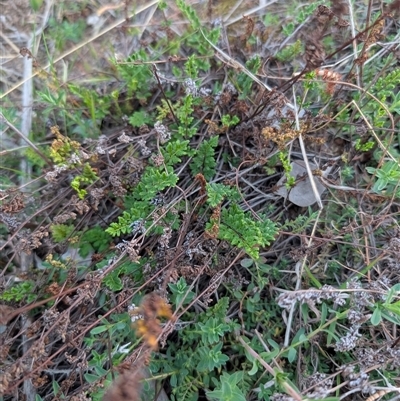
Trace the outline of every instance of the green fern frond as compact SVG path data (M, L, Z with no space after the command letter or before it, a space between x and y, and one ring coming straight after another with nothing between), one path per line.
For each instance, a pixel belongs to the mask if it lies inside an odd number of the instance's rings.
M249 256L254 259L259 259L259 251L261 247L269 245L277 233L277 227L271 220L264 218L258 221L254 221L250 213L245 213L238 205L234 204L227 209L223 209L221 215L221 221L218 238L228 241L232 245L244 249Z
M203 174L204 178L208 181L215 175L216 160L214 155L216 146L218 145L218 136L214 136L208 140L204 141L199 147L192 159L190 166L191 171L194 176L199 173Z

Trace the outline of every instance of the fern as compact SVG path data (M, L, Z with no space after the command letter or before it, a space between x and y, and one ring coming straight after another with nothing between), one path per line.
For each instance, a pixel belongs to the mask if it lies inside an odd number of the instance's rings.
M297 41L290 45L286 46L275 55L276 59L281 62L286 62L291 61L302 52L302 42L298 39Z
M3 291L0 295L0 300L11 302L11 301L15 302L19 302L27 296L27 301L30 302L34 300L36 296L35 297L34 292L35 284L31 281L26 281L21 283L16 284L9 288Z
M165 164L169 165L173 165L181 162L181 157L188 154L188 148L189 140L180 141L182 140L177 140L175 141L171 141L162 149L162 153L164 157Z
M136 198L145 201L149 201L154 198L157 193L163 190L168 187L174 187L179 179L177 175L173 173L172 167L167 167L167 171L162 171L155 167L148 167L142 177L141 180L135 189L135 194Z
M198 76L198 69L197 60L195 56L196 55L191 55L188 59L185 64L185 71L188 76L193 79L196 79Z
M152 121L149 115L149 114L142 110L138 111L135 111L129 118L129 124L133 126L134 127L140 127L145 124L150 124Z
M379 97L381 101L385 101L388 97L392 97L395 93L394 92L400 80L400 68L398 68L393 71L389 73L385 76L379 78L374 86L374 90Z
M269 245L274 238L277 232L277 228L273 222L267 218L263 218L259 221L254 221L249 213L246 213L240 209L238 205L234 204L228 209L222 210L221 217L221 221L218 238L228 241L232 245L244 249L249 256L254 259L259 259L259 249L265 245ZM207 224L211 230L212 222Z
M283 230L288 230L290 229L293 233L297 233L302 232L309 227L312 223L317 218L318 212L316 211L312 213L311 208L309 208L309 215L300 215L294 220L290 221L286 220L284 225L282 227Z
M193 35L189 35L187 39L187 44L190 48L198 51L202 55L210 54L209 53L212 49L210 45L207 41L204 41L202 35L200 31L202 24L200 19L195 10L191 6L187 5L184 0L177 0L176 3L178 7L182 13L189 21L193 30L196 31ZM211 30L207 30L207 33L203 32L206 37L211 43L216 44L220 35L220 28L218 27ZM205 71L210 67L207 61L201 69ZM201 63L201 59L198 59L198 65L200 61Z
M228 114L221 116L221 122L224 128L226 129L230 127L233 127L239 123L240 121L239 117L235 115L233 116L231 116Z
M50 230L52 233L52 237L54 241L54 242L59 243L64 241L68 239L74 230L75 229L74 225L57 224L53 224L50 226Z
M77 193L79 198L82 199L86 196L87 192L86 190L81 188L82 184L89 185L95 182L98 178L98 177L92 167L87 163L86 162L83 168L82 174L79 175L73 178L71 182L71 186Z
M37 167L42 168L46 165L46 161L31 148L29 146L24 152L24 154L27 159L34 166L39 166ZM44 154L48 154L48 150L47 149L43 149L39 148Z
M52 134L56 136L56 139L52 142L49 154L52 159L57 165L61 165L67 163L71 156L79 150L80 146L79 142L73 141L67 137L62 135L59 131L58 126L52 126L51 129Z
M190 165L190 168L193 175L200 173L202 173L207 182L215 175L216 161L214 155L215 149L218 144L218 136L215 136L205 141L199 146L199 148L194 156Z
M233 201L240 201L240 196L236 188L229 187L225 185L217 183L211 183L206 185L206 188L208 196L207 202L209 203L211 207L217 207L226 198Z
M377 97L380 101L386 105L388 110L392 113L400 113L400 94L398 90L396 91L400 77L400 68L398 68L384 76L380 77L371 89L372 94ZM362 109L364 114L370 116L372 126L377 127L383 127L387 126L389 119L386 111L379 102L367 100L369 101L363 105ZM354 96L356 102L360 100L362 94L358 93Z
M112 222L105 232L113 236L118 236L132 232L132 225L134 222L142 220L150 214L150 210L151 208L149 204L145 204L142 202L138 203L136 206L131 208L129 212L125 210L122 215L118 217L118 222Z
M132 193L127 199L127 203L133 204L129 211L124 211L122 215L118 217L118 222L113 222L105 231L112 236L119 236L122 234L127 234L132 231L132 224L137 221L147 218L155 208L150 202L158 193L166 188L175 186L178 180L178 176L172 172L172 167L168 166L167 171L163 171L155 167L148 167L145 171L140 181Z
M176 110L176 114L179 121L178 132L179 137L184 138L190 138L197 133L197 129L191 126L194 119L192 116L194 110L193 106L194 102L193 96L189 94L185 97L181 106Z

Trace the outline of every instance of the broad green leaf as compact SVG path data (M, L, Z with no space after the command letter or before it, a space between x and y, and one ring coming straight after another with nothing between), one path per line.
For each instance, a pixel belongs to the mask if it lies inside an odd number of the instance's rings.
M93 383L96 382L102 378L98 376L90 373L85 373L84 376L85 380L89 383Z
M292 346L289 350L288 355L288 361L291 363L295 361L297 356L297 350L293 347Z
M104 325L100 325L102 326L98 326L92 329L90 332L92 335L99 334L108 330L109 327Z
M376 307L370 319L372 324L375 326L379 325L382 319L382 315L381 310L379 307Z

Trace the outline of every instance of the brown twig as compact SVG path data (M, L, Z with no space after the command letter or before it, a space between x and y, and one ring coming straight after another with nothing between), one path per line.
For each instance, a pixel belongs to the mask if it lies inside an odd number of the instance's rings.
M30 141L28 137L27 137L17 128L0 112L0 122L3 122L17 134L21 140L25 141L45 162L51 167L53 164L51 160L47 158L47 156L42 153L33 142Z

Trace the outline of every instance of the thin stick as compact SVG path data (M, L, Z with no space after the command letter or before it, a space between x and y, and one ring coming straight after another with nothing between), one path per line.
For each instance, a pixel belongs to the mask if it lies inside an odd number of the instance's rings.
M28 144L42 159L46 161L46 162L50 167L53 164L50 159L49 159L37 148L35 144L30 141L28 137L27 137L17 128L0 112L0 122L3 122L17 134L20 138L21 139L28 143Z
M324 209L323 208L323 205L321 200L320 195L316 186L313 174L310 166L308 160L307 154L302 136L301 133L298 138L299 140L301 151L303 156L303 160L305 164L308 176L313 192L313 193L318 204L320 210ZM296 124L296 128L300 133L300 126L297 106L296 101L296 95L294 89L294 85L292 86L293 92L293 96L295 108L294 108Z

